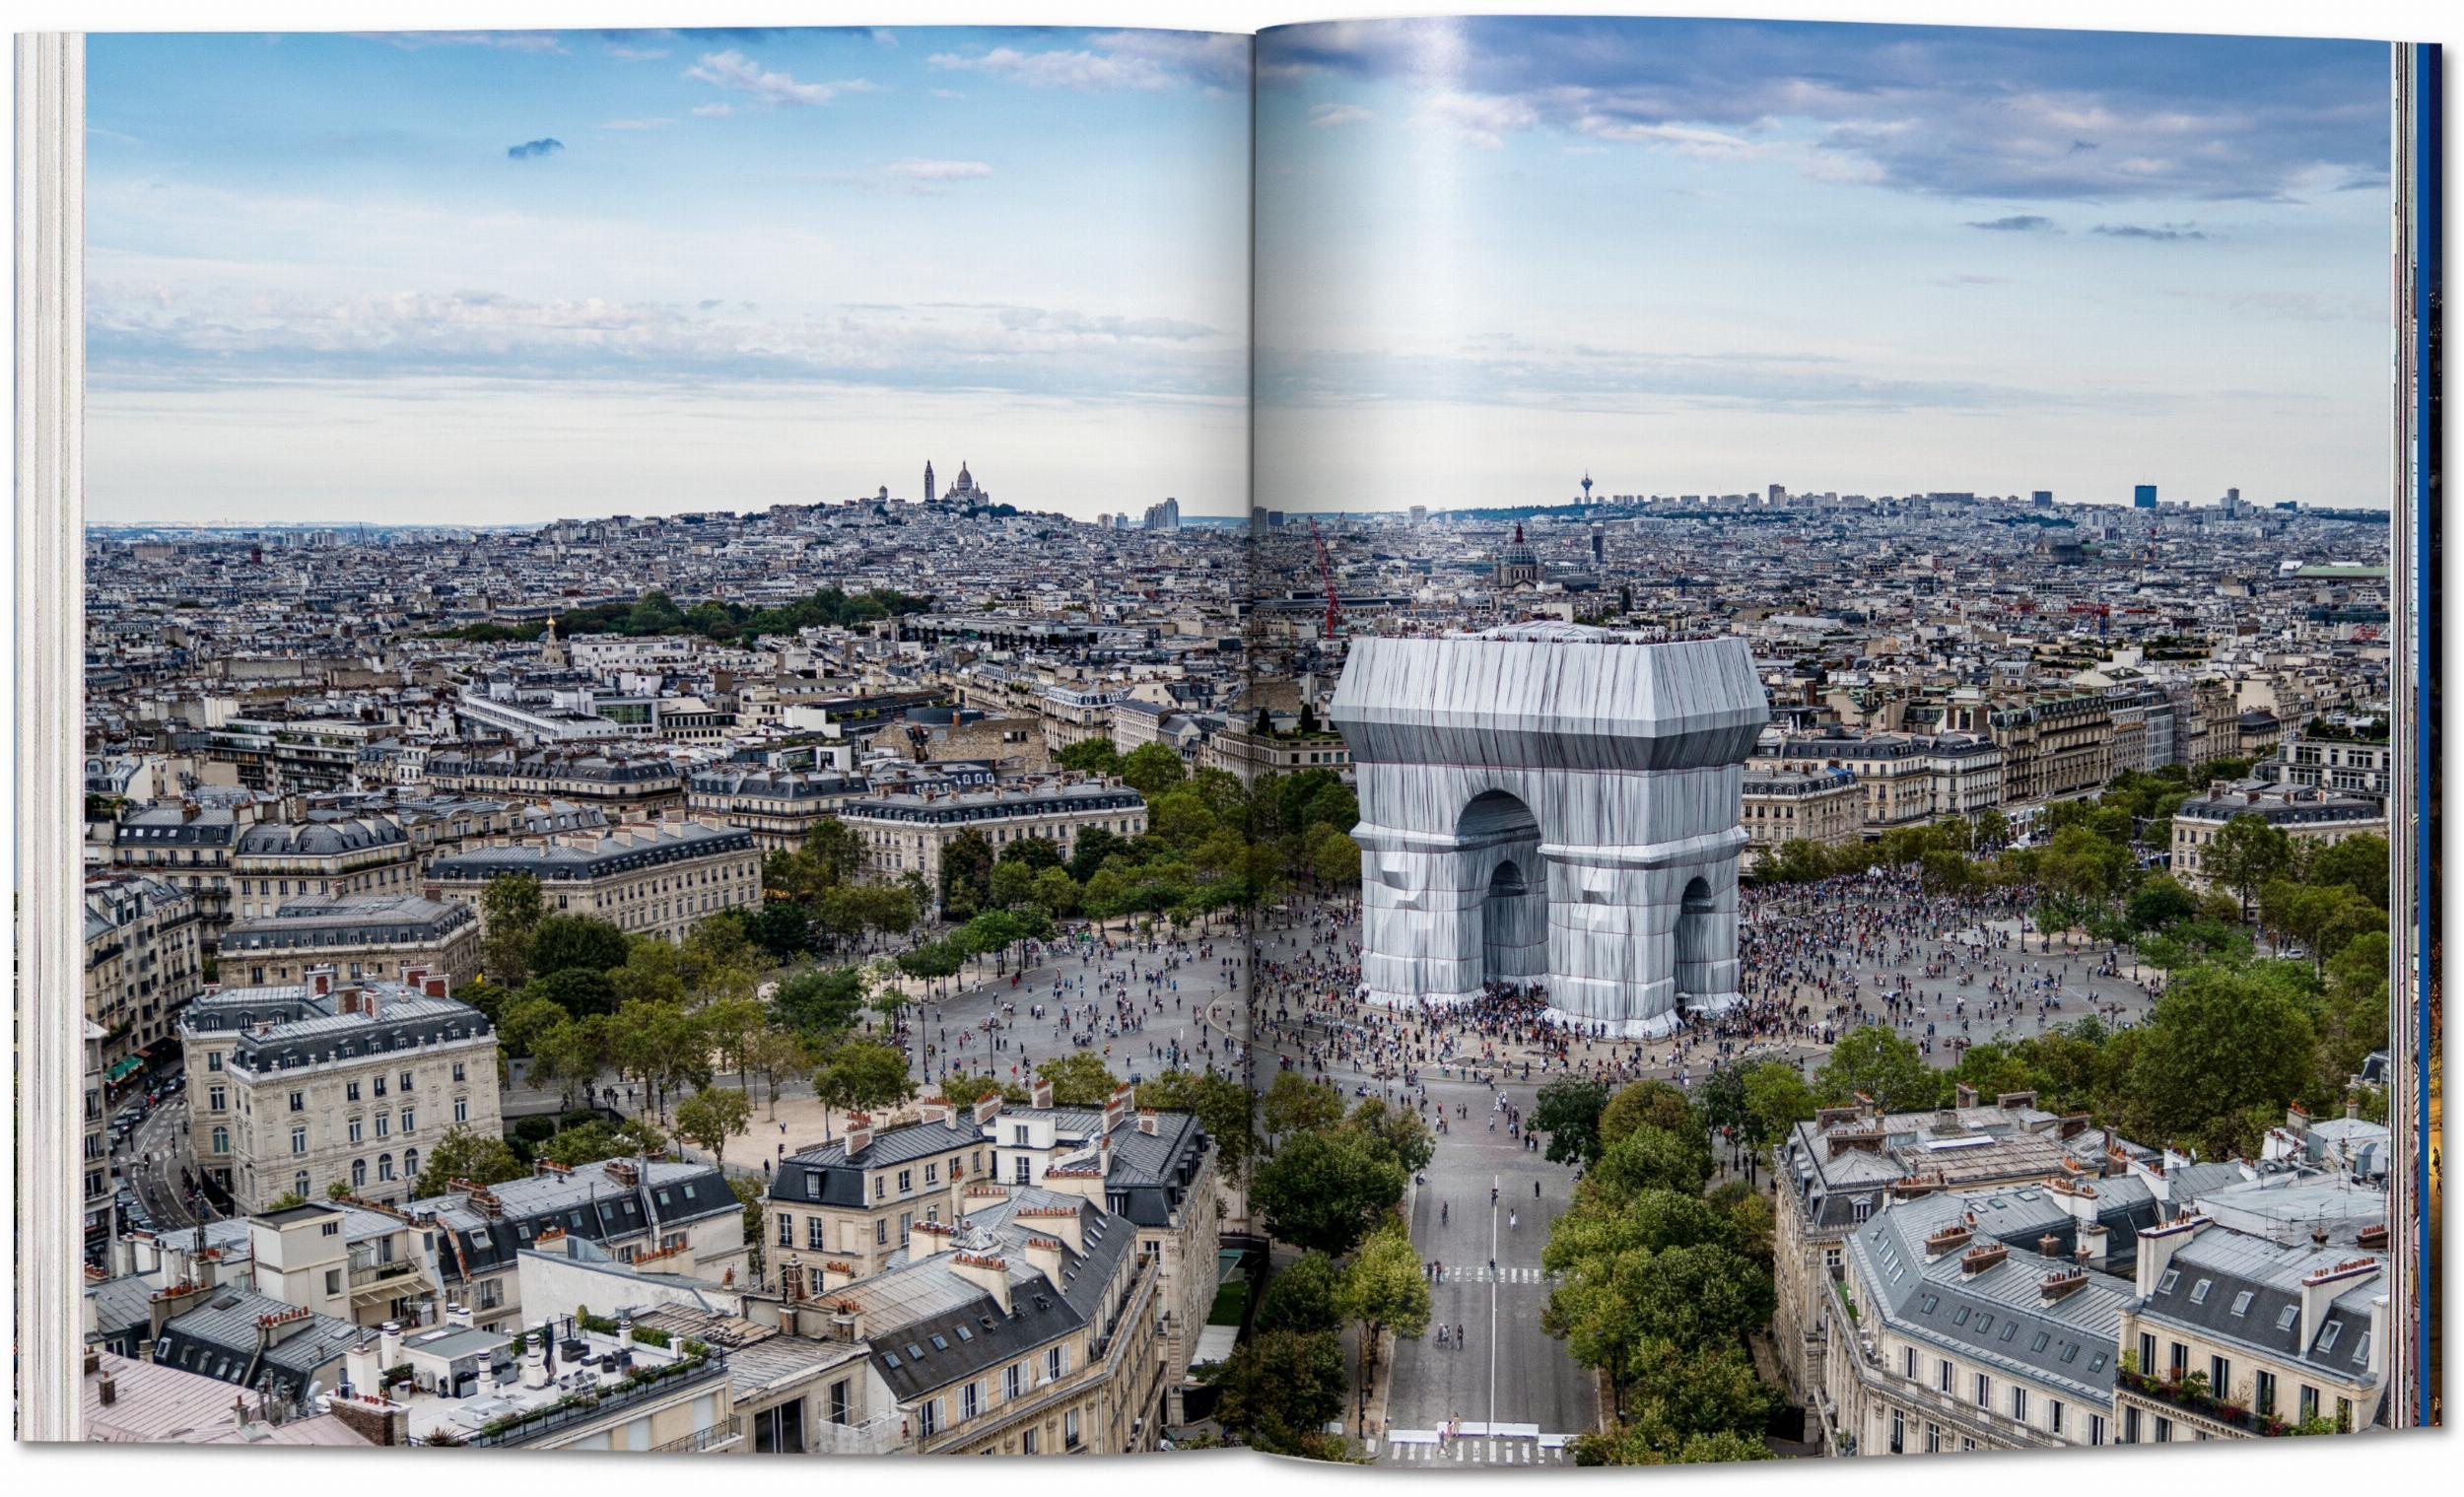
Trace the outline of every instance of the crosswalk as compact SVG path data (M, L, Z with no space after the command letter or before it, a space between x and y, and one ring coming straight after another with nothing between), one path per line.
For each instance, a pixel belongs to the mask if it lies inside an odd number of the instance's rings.
M1441 1441L1435 1431L1391 1431L1375 1458L1384 1463L1445 1465L1571 1465L1575 1463L1569 1436L1560 1434L1498 1438L1464 1436Z
M1434 1276L1440 1283L1487 1283L1555 1284L1562 1281L1562 1275L1537 1267L1525 1266L1508 1266L1494 1269L1483 1264L1466 1267L1445 1267Z

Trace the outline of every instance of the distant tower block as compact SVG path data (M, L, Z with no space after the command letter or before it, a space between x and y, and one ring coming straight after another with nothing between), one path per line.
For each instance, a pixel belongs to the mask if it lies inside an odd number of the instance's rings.
M936 496L934 474L932 464L928 459L924 464L923 502L927 505L931 504Z
M1585 506L1589 505L1594 485L1594 481L1587 471L1581 481Z
M1651 644L1610 631L1542 623L1427 640L1362 636L1352 641L1331 712L1356 766L1362 819L1351 835L1363 851L1363 984L1368 1001L1388 1008L1472 1002L1492 983L1544 985L1551 1017L1622 1039L1666 1035L1685 1012L1717 1013L1739 1001L1737 900L1743 768L1770 712L1743 639Z

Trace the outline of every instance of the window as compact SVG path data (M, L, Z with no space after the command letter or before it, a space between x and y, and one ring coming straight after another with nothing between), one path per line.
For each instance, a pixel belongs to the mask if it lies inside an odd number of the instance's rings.
M207 1053L208 1071L218 1071L223 1069L223 1053L216 1051Z
M2168 1443L2172 1442L2173 1422L2170 1418L2159 1415L2155 1418L2155 1439L2156 1443Z
M2253 1291L2245 1290L2237 1293L2231 1305L2230 1314L2236 1318L2244 1317L2254 1297Z
M363 1141L364 1125L364 1119L354 1116L347 1121L347 1131L348 1141L355 1144Z
M295 1126L290 1132L291 1152L296 1155L306 1154L308 1131L305 1126Z
M875 1246L887 1246L888 1221L887 1217L875 1219Z
M1918 1354L1913 1346L1903 1348L1903 1376L1913 1382L1917 1377L1917 1366Z
M1889 1451L1893 1454L1900 1454L1904 1453L1905 1419L1901 1410L1893 1409L1890 1415Z
M468 1097L458 1096L452 1100L452 1115L455 1123L466 1123L469 1118L469 1106Z
M962 1387L960 1394L960 1416L962 1420L975 1418L980 1413L980 1385L973 1380Z
M2065 1406L2059 1399L2049 1399L2047 1409L2048 1431L2056 1435L2063 1435L2065 1428Z
M2088 1418L2088 1444L2092 1447L2102 1447L2106 1442L2106 1420L2104 1416L2091 1414Z
M1941 1359L1938 1366L1938 1388L1945 1393L1951 1391L1953 1384L1954 1366L1949 1359Z
M2276 1377L2272 1372L2262 1369L2254 1374L2253 1409L2263 1414L2273 1414L2276 1403Z
M351 1184L355 1191L364 1187L367 1183L368 1168L366 1159L353 1159L350 1169Z
M2178 1269L2167 1269L2161 1276L2156 1293L2161 1294L2170 1294L2178 1280L2180 1273Z
M912 1191L912 1170L900 1170L897 1176L897 1190L902 1195L908 1193Z
M299 1090L295 1090L288 1093L289 1111L296 1113L305 1111L305 1093Z
M1020 1443L1021 1455L1032 1456L1039 1453L1039 1431L1032 1426L1021 1432Z
M451 1064L451 1079L458 1084L467 1080L465 1062L456 1061Z
M2332 1350L2340 1336L2344 1324L2340 1319L2329 1322L2318 1340L2317 1350L2322 1355Z
M2011 1415L2015 1420L2024 1424L2028 1417L2028 1395L2026 1390L2015 1387L2011 1392Z
M1974 1385L1975 1400L1980 1407L1991 1407L1991 1380L1987 1375L1980 1373L1975 1375Z
M389 1135L391 1121L391 1115L380 1112L375 1115L375 1132L377 1137L385 1137Z
M2231 1361L2223 1355L2212 1355L2209 1373L2209 1386L2212 1393L2220 1398L2227 1396L2231 1388Z
M1065 1449L1076 1451L1080 1444L1080 1412L1073 1407L1063 1413L1063 1443Z
M415 1147L404 1151L402 1168L405 1179L416 1179L419 1171L419 1152Z
M217 1153L226 1153L230 1152L229 1131L226 1127L217 1126L212 1131L211 1149Z
M389 1182L395 1179L393 1156L388 1153L378 1155L377 1174L379 1182Z
M2298 1420L2305 1422L2317 1416L2319 1401L2319 1391L2313 1387L2304 1385L2299 1388L2298 1400Z
M814 1251L822 1251L826 1249L825 1229L825 1219L819 1215L806 1217L807 1237L807 1249ZM783 1223L787 1218L783 1214Z
M1025 1384L1026 1364L1014 1364L1004 1370L1004 1397L1013 1401L1021 1396Z
M295 1174L293 1182L293 1189L294 1192L305 1197L309 1192L309 1176L305 1170Z
M925 1184L928 1189L937 1185L939 1168L937 1162L929 1162L924 1166Z
M399 1086L401 1091L407 1094L414 1089L414 1076L413 1072L406 1070L399 1073Z
M2203 1277L2196 1281L2190 1296L2191 1304L2204 1304L2212 1288L2212 1279Z
M1048 1381L1060 1380L1065 1374L1067 1366L1066 1348L1062 1346L1055 1346L1046 1351L1046 1377Z
M325 1273L325 1294L330 1297L339 1296L342 1290L342 1269L328 1269Z
M227 1110L227 1099L226 1088L220 1085L209 1087L209 1109L218 1112Z
M1930 1421L1926 1426L1925 1448L1928 1453L1939 1453L1942 1448L1942 1436L1940 1426Z
M777 1246L791 1248L794 1242L793 1226L794 1220L790 1213L781 1212L777 1219Z
M357 1102L361 1100L361 1083L357 1081L351 1081L345 1083L345 1101L350 1102Z

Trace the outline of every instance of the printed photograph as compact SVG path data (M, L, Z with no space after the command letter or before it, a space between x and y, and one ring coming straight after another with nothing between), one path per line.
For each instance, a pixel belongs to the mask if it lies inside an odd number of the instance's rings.
M2437 65L2387 41L1732 21L1513 18L1298 24L1251 34L1029 27L96 34L84 42L83 1064L81 1438L103 1442L839 1457L1255 1454L1419 1471L2036 1452L2363 1433L2437 1422L2421 1036L2421 608L2404 536L2423 485L2408 378L2435 387L2435 273L2411 277Z

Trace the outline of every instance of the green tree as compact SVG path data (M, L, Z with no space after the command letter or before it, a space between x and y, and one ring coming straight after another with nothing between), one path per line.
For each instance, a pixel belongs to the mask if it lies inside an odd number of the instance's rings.
M1174 1069L1139 1085L1134 1098L1139 1107L1194 1115L1217 1146L1219 1164L1228 1179L1241 1180L1256 1146L1257 1094L1235 1078L1214 1072Z
M481 1133L461 1125L451 1126L427 1152L421 1172L412 1186L414 1195L423 1197L446 1193L457 1180L483 1187L523 1177L529 1172L505 1138Z
M2234 970L2208 966L2176 974L2141 1031L2126 1082L2126 1125L2145 1138L2193 1146L2215 1159L2255 1146L2259 1129L2251 1125L2251 1115L2281 1117L2288 1101L2320 1101L2314 1073L2316 1033L2301 987L2301 969L2279 966Z
M1263 1120L1269 1134L1279 1139L1298 1132L1331 1127L1341 1122L1345 1112L1342 1095L1328 1083L1310 1080L1297 1071L1278 1071L1262 1101Z
M1690 1132L1678 1134L1646 1123L1639 1124L1601 1156L1578 1189L1600 1192L1611 1198L1624 1198L1649 1190L1673 1190L1688 1195L1700 1195L1714 1168L1709 1148L1700 1135Z
M1598 1142L1602 1150L1621 1140L1639 1126L1647 1124L1679 1134L1698 1129L1693 1110L1684 1091L1664 1080L1642 1080L1617 1089L1598 1115ZM1599 1157L1597 1149L1590 1157Z
M2203 867L2213 881L2237 896L2243 919L2248 919L2251 901L2261 887L2291 866L2293 855L2292 839L2257 815L2245 812L2229 818L2203 851Z
M546 910L539 880L530 874L508 874L491 879L481 892L480 908L484 932L481 950L481 968L491 983L510 991L526 984L530 973L530 946L534 932Z
M1321 1459L1341 1459L1347 1452L1342 1442L1324 1433L1324 1427L1343 1414L1347 1386L1339 1337L1333 1332L1304 1333L1280 1330L1259 1334L1236 1347L1230 1359L1203 1369L1202 1376L1220 1391L1215 1414L1225 1429L1250 1447L1266 1453Z
M994 864L994 850L982 833L970 827L949 841L941 851L939 896L946 918L963 920L971 918L984 908L990 898L992 870Z
M803 970L783 980L773 993L770 1010L774 1020L811 1041L833 1038L850 1030L861 1015L867 994L863 971L855 967Z
M1338 1330L1347 1313L1341 1299L1346 1279L1345 1271L1324 1253L1310 1252L1301 1255L1272 1277L1260 1304L1253 1328L1258 1332L1290 1331L1304 1334Z
M1055 1106L1082 1108L1101 1107L1119 1088L1122 1082L1106 1066L1101 1056L1090 1051L1079 1050L1038 1066L1037 1074L1052 1085Z
M919 1089L909 1072L905 1055L892 1046L860 1041L844 1044L830 1055L811 1079L815 1095L825 1109L825 1132L828 1128L827 1110L869 1112L891 1107L912 1098Z
M1349 1254L1376 1221L1394 1210L1408 1183L1408 1173L1367 1134L1347 1128L1303 1130L1286 1136L1257 1173L1251 1199L1275 1239L1339 1258Z
M1842 1036L1816 1074L1815 1093L1830 1106L1847 1105L1861 1092L1890 1112L1925 1110L1936 1106L1942 1093L1941 1075L1930 1067L1913 1043L1879 1025L1869 1024Z
M719 1087L705 1087L678 1105L675 1117L677 1131L685 1139L707 1150L715 1162L723 1163L723 1150L727 1138L748 1128L752 1106L742 1091Z
M564 1104L570 1108L578 1092L586 1097L595 1089L597 1079L609 1062L611 1048L606 1017L588 1014L579 1018L565 1017L534 1039L527 1078L532 1085L558 1084L562 1090Z
M1338 1300L1344 1319L1359 1326L1364 1366L1372 1370L1378 1364L1380 1338L1390 1329L1403 1338L1416 1337L1426 1330L1432 1306L1430 1282L1416 1249L1399 1221L1366 1240L1344 1274Z
M1120 779L1150 799L1187 779L1187 768L1178 751L1170 745L1158 741L1141 745L1121 759Z
M532 971L543 978L569 969L603 975L625 964L629 955L629 941L624 931L614 923L591 917L565 913L552 913L541 917L532 940L530 958Z
M768 1107L767 1116L774 1120L781 1086L791 1076L808 1072L815 1064L815 1053L801 1034L794 1029L765 1025L749 1037L742 1054L745 1065L764 1082Z
M1603 1149L1606 1126L1604 1112L1611 1100L1605 1082L1569 1076L1547 1082L1539 1089L1530 1123L1548 1136L1546 1157L1553 1162L1590 1164L1598 1160Z
M1082 774L1116 777L1121 773L1122 759L1110 738L1090 738L1062 747L1054 757L1061 769Z
M645 1120L627 1119L611 1123L598 1118L562 1128L536 1147L535 1157L572 1168L616 1158L664 1155L667 1148L667 1135Z
M1746 1122L1744 1129L1747 1143L1757 1150L1768 1148L1782 1140L1797 1123L1813 1120L1817 1110L1814 1095L1794 1063L1773 1058L1746 1067L1742 1074Z

